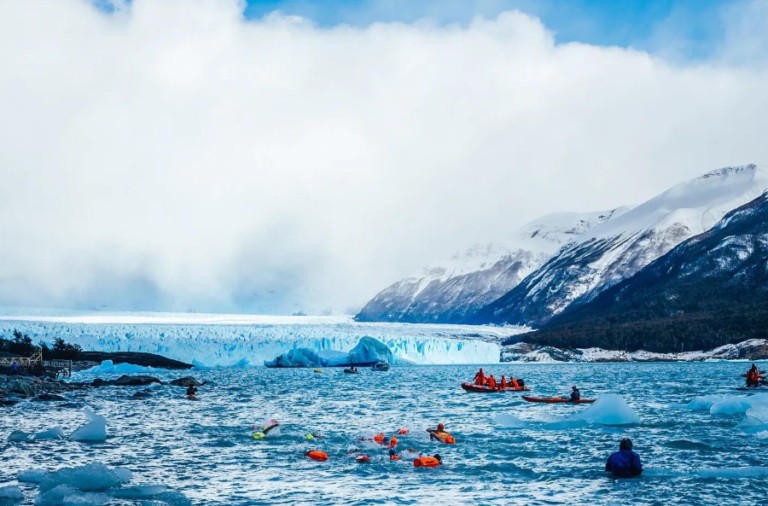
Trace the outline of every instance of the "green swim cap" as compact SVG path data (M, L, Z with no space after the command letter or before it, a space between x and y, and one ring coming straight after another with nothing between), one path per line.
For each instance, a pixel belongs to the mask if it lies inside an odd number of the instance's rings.
M313 440L314 438L315 437L311 434L307 434L306 437L307 440Z

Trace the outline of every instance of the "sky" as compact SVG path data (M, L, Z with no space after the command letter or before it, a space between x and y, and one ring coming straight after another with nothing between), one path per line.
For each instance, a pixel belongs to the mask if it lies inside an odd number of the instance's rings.
M0 306L267 313L346 312L425 264L477 243L502 240L524 223L551 212L600 210L639 203L678 183L722 166L751 163L768 166L764 121L768 109L768 0L614 2L590 0L301 1L171 0L0 0Z

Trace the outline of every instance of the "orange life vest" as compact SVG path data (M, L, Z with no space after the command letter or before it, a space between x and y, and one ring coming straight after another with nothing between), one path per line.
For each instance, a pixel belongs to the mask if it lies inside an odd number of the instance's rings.
M455 444L455 440L449 433L445 432L436 432L435 434L443 444Z
M328 460L328 456L325 452L317 451L310 451L307 455L310 459L318 461L326 461Z
M366 462L370 462L370 457L363 455L361 456L356 457L356 461L361 463Z
M380 443L382 443L384 439L384 435L382 432L381 434L374 436L374 441Z
M518 382L512 376L511 378L511 382L513 386L515 389L519 389L520 388Z
M436 458L432 457L422 457L414 460L413 463L414 467L436 467L440 465L440 462Z

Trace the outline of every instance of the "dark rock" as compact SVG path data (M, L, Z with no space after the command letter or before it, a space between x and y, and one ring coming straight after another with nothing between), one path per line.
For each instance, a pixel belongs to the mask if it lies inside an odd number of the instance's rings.
M137 352L109 352L83 351L80 355L80 360L97 365L106 360L110 360L115 364L127 363L142 366L176 370L191 369L193 365L158 355L149 353Z
M7 397L5 398L0 398L0 405L11 406L17 404L23 400L18 398L12 397Z
M206 381L200 382L193 377L185 377L177 379L171 381L170 384L174 386L178 386L185 387L193 386L198 387L206 384Z
M67 399L57 394L49 393L42 393L32 400L37 401L54 401L58 402L65 401Z
M110 383L105 380L101 378L97 378L93 380L92 385L92 386L97 388L103 386L110 384Z
M139 399L143 399L152 397L154 395L150 392L145 390L135 392L132 396L134 398Z
M33 386L32 382L25 379L14 379L9 381L6 388L9 392L16 393L24 397L35 397L35 390Z
M162 384L162 382L157 378L149 376L143 375L130 376L126 375L122 375L116 380L115 380L113 384L119 386L145 386L154 383Z

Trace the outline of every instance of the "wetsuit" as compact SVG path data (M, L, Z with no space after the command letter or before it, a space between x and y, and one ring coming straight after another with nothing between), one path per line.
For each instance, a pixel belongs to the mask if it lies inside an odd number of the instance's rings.
M642 474L643 469L639 455L631 450L621 450L614 453L609 457L605 468L606 472L611 472L614 477L621 478L629 478L638 476Z

